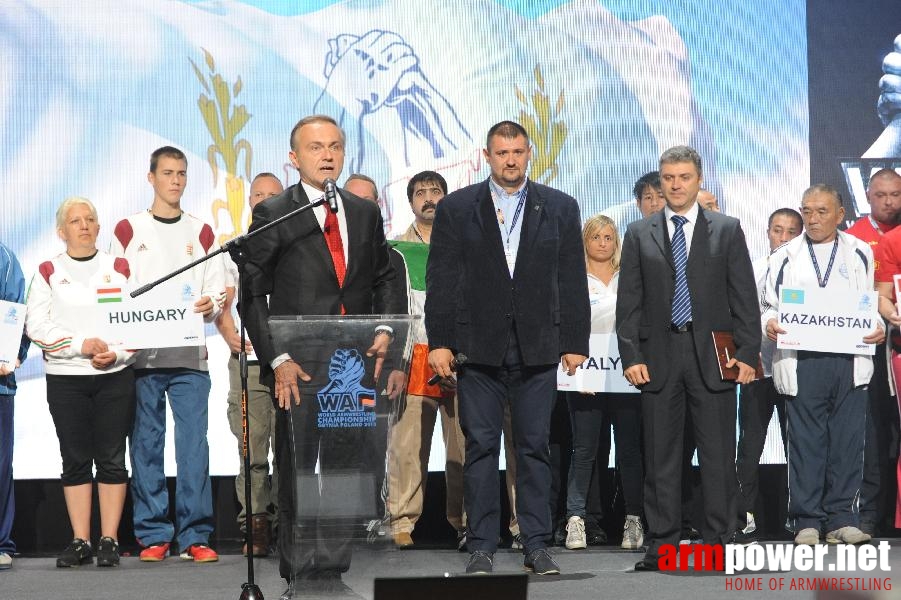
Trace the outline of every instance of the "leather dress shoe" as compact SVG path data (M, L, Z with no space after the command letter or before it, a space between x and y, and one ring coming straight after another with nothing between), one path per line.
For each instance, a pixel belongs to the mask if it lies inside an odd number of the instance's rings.
M634 567L634 572L656 572L660 570L659 565L657 560L650 560L646 558L637 562Z
M279 600L293 600L295 596L295 587L293 581L289 581L285 590L279 597Z
M326 570L307 574L306 578L299 578L289 583L288 587L278 600L286 600L308 599L322 600L326 598L353 598L358 600L363 599L342 581L340 572L333 570Z
M745 532L741 530L738 530L733 533L730 543L745 546L757 543L758 539L757 532Z

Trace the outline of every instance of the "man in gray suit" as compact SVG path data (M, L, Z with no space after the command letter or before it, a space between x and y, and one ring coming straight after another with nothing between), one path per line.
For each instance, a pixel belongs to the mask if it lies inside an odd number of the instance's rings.
M738 220L700 207L696 198L703 182L701 159L695 150L682 145L665 150L660 159L660 176L667 207L662 211L629 225L624 237L616 320L625 377L641 391L646 472L644 498L649 530L647 556L636 564L636 571L658 570L660 546L679 543L681 516L681 461L686 410L690 414L699 453L705 518L701 531L706 544L726 544L734 533L736 492L734 468L736 408L735 382L721 379L711 331L729 331L733 335L737 351L729 366L738 366L738 383L752 382L759 354L760 340L756 287L746 242Z

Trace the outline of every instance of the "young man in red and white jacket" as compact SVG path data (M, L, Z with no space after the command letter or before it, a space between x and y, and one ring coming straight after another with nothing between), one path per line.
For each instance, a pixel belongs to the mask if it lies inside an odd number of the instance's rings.
M207 429L208 399L211 385L205 346L145 349L135 362L137 406L130 450L133 471L132 488L135 536L143 547L140 560L153 562L165 559L171 542L176 541L183 559L204 562L217 561L219 556L208 544L213 522ZM111 253L128 259L135 285L146 284L215 250L213 229L207 224L181 210L180 202L187 180L187 162L184 152L167 145L152 152L148 180L155 190L151 209L123 219L115 227ZM211 323L221 310L225 295L223 260L215 258L178 275L176 280L196 283L200 288L200 299L194 306ZM168 497L164 467L164 455L167 395L175 423L175 452L177 469L175 524L168 519Z

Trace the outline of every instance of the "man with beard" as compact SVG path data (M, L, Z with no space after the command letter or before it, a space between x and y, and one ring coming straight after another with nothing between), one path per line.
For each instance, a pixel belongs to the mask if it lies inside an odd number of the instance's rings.
M864 474L860 502L860 529L873 536L890 510L891 502L886 496L886 490L893 488L894 470L894 457L889 454L897 454L898 424L898 414L888 386L886 357L884 352L877 351L874 357L874 373L869 388L869 402L865 445ZM869 244L874 254L875 269L879 269L881 259L880 242L886 234L895 228L901 209L901 176L890 168L878 170L870 178L865 196L870 206L870 214L859 218L846 232Z
M864 460L864 470L860 501L860 530L874 536L881 527L891 528L893 524L884 522L887 516L891 516L895 483L895 465L898 449L898 413L888 383L886 354L878 349L874 356L874 373L869 385L867 421ZM866 193L871 213L858 219L846 232L869 244L874 254L876 282L885 282L886 293L893 295L893 278L897 253L893 251L901 229L896 227L901 211L901 175L885 167L870 176ZM890 341L895 349L901 346L897 331L893 331Z
M428 365L428 344L422 324L415 328L414 348L405 405L399 409L397 422L392 430L389 452L389 508L393 538L398 549L413 546L412 532L423 511L429 453L436 418L440 412L446 454L445 470L446 486L446 517L462 539L463 532L463 460L464 442L459 422L455 394L452 386L428 385L432 373ZM424 277L429 245L436 208L447 193L447 181L436 171L423 171L413 176L407 184L407 195L415 220L404 233L396 238L395 247L404 257L410 277L410 296L411 314L424 315L425 290Z

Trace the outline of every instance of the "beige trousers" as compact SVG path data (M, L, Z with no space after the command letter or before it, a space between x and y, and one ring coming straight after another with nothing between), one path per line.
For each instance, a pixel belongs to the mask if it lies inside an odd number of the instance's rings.
M456 398L438 398L414 395L406 395L406 401L392 429L388 455L388 498L387 507L391 517L392 533L412 532L422 513L427 477L432 435L437 417L440 412L445 449L446 513L448 522L458 531L462 530L465 524L463 512L463 465L465 442L459 423Z
M432 437L437 416L441 415L442 431L445 448L446 516L449 523L458 532L465 528L466 521L463 509L463 466L465 454L465 439L459 424L457 398L437 398L425 396L407 395L406 402L392 430L388 454L388 510L391 517L392 534L403 532L411 533L422 513ZM511 516L509 531L514 535L519 533L515 510L515 490L516 456L513 442L510 412L508 407L505 411L504 429L506 471L505 476Z

